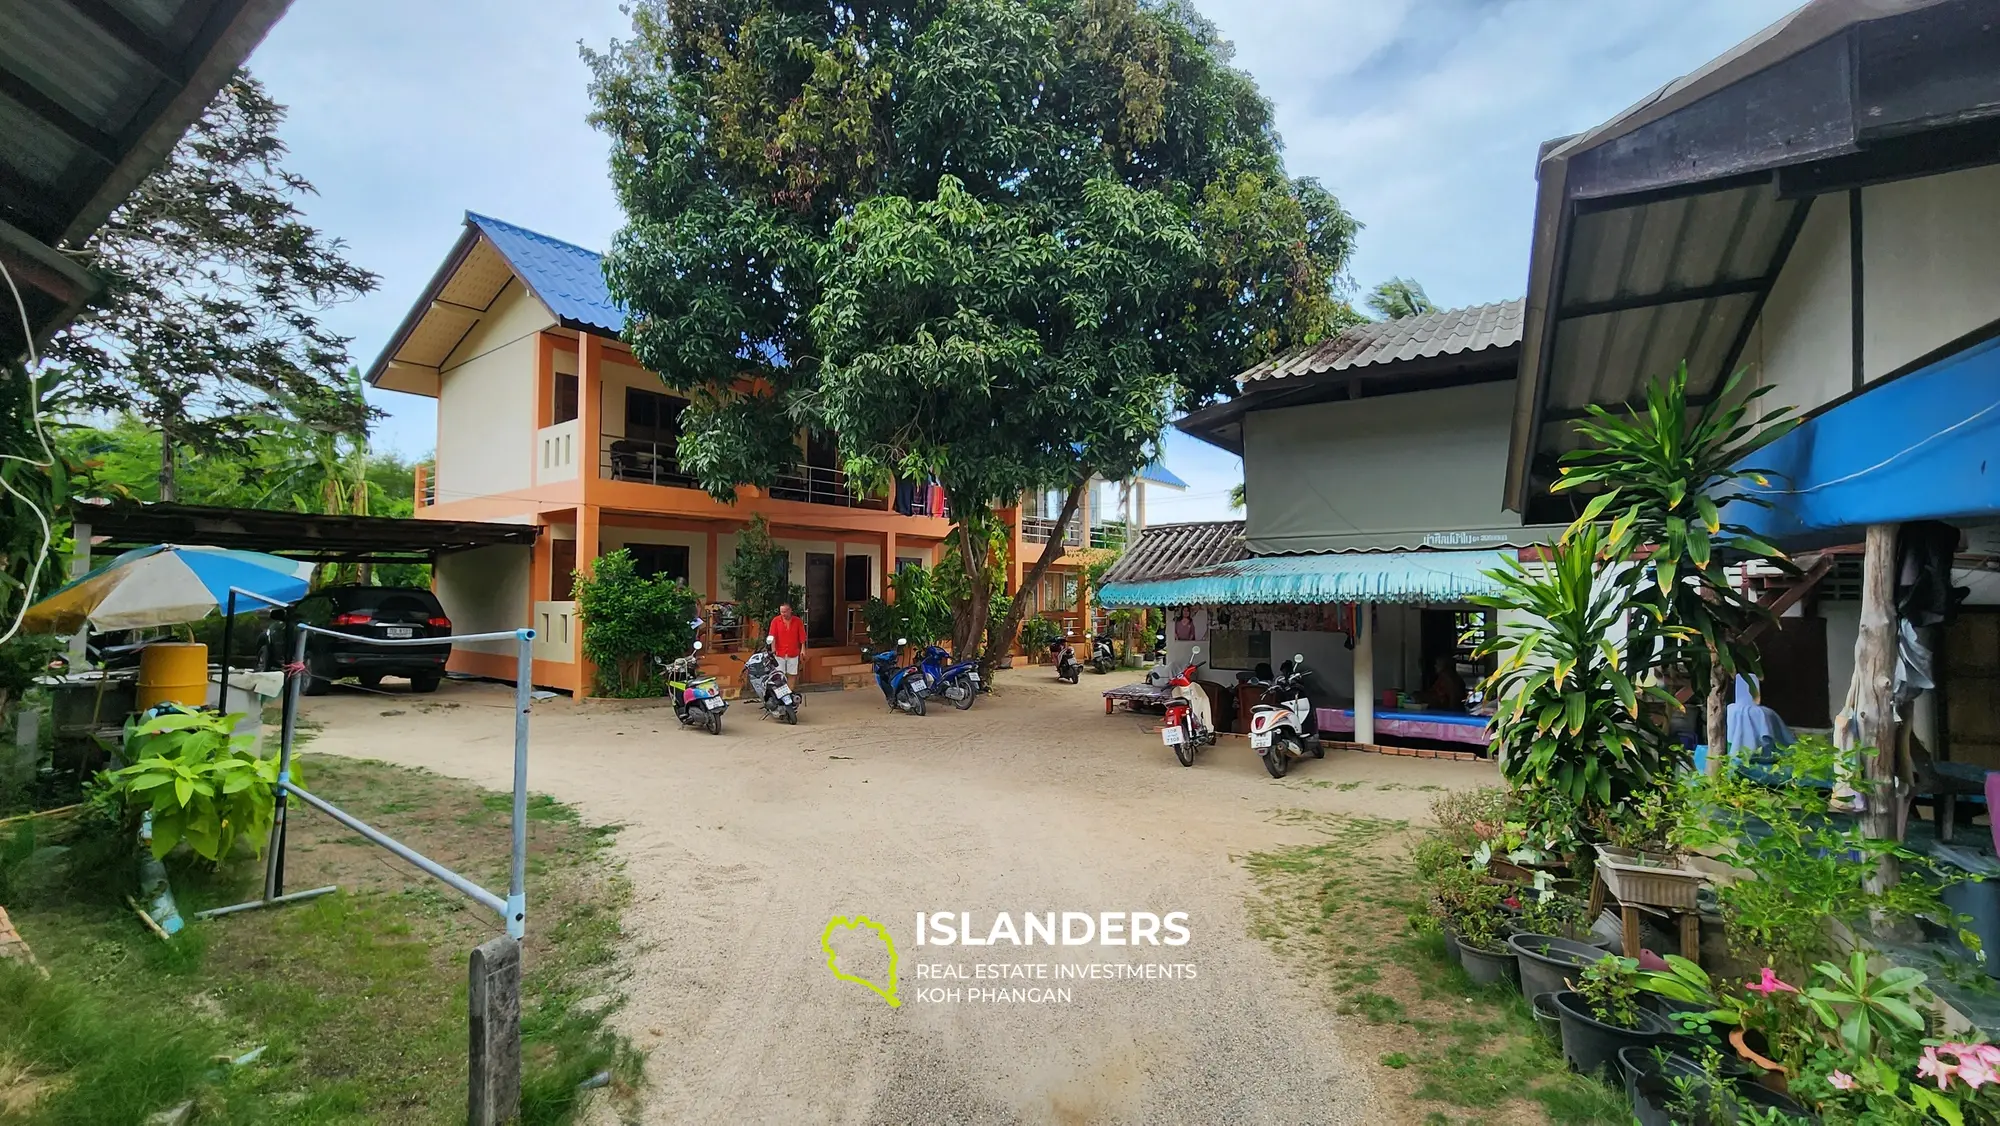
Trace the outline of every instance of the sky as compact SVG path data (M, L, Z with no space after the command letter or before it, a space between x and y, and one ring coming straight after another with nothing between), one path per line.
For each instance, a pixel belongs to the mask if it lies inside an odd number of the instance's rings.
M1439 305L1450 307L1518 298L1525 288L1536 153L1542 141L1591 128L1795 8L1794 0L1195 0L1236 46L1236 59L1272 101L1291 173L1319 178L1364 225L1349 273L1360 292L1393 275L1417 279ZM457 238L464 210L483 212L584 246L605 247L622 221L608 181L605 140L588 125L587 74L578 45L603 46L629 26L614 0L298 0L248 63L291 113L281 133L291 150L290 165L318 188L305 207L310 220L348 244L352 261L382 276L378 291L332 310L326 320L353 339L353 358L364 367L374 359ZM1238 459L1170 429L1164 459L1191 487L1181 494L1149 489L1147 522L1228 518L1227 491L1242 479ZM380 392L376 443L415 457L430 453L436 431L431 399Z

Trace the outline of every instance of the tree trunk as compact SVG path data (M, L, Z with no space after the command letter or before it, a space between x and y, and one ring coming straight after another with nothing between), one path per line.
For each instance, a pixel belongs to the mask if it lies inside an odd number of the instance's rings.
M963 522L957 527L961 564L967 576L968 603L963 614L955 615L953 630L953 654L978 653L990 612L992 585L992 569L985 549L976 550L969 525Z
M160 426L161 444L161 458L157 477L158 499L163 502L175 501L175 463L173 437L170 427L163 422Z
M1897 741L1893 697L1893 680L1897 643L1894 603L1897 524L1877 524L1867 527L1860 617L1851 694L1855 711L1854 745L1861 752L1866 808L1861 824L1870 838L1895 839L1898 806L1904 798L1897 785L1896 756ZM1895 860L1885 857L1871 885L1876 891L1894 884L1899 877Z
M1091 475L1086 473L1070 487L1055 527L1055 535L1045 546L1041 556L1025 576L1000 630L991 632L981 660L982 672L988 677L1013 641L1024 616L1027 601L1022 595L1039 583L1050 566L1064 555L1064 531L1077 512Z
M1717 776L1729 758L1730 748L1727 732L1727 688L1724 682L1724 672L1718 651L1711 647L1709 654L1709 687L1705 708L1705 737L1708 749L1706 768L1708 774Z

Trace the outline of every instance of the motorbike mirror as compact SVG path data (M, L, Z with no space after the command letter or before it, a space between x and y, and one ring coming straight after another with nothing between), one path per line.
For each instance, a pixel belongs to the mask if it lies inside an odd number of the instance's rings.
M904 646L909 643L907 637L900 637L897 641L898 646Z
M703 648L703 642L697 640L693 642L693 649L698 651Z
M766 640L766 644L774 644L775 640L774 635L767 635Z
M1301 665L1305 662L1302 654L1295 653L1292 660L1295 665Z
M1201 647L1197 645L1191 648L1191 656L1197 656L1202 652Z

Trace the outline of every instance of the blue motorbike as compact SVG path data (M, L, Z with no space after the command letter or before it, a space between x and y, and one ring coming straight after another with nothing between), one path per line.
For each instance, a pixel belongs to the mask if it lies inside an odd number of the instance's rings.
M901 647L907 644L907 639L898 639L897 647L874 655L870 658L876 680L891 708L919 716L925 715L925 700L932 690L930 680L919 663L899 668L897 662Z
M960 710L970 709L981 689L981 678L976 661L953 662L947 650L935 643L922 650L920 666L933 685Z

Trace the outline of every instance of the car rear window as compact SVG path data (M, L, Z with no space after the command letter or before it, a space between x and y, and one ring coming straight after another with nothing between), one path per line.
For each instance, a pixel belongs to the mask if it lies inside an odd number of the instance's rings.
M419 588L353 587L325 591L338 610L382 610L399 611L420 610L428 614L442 614L442 607L432 592Z

